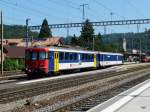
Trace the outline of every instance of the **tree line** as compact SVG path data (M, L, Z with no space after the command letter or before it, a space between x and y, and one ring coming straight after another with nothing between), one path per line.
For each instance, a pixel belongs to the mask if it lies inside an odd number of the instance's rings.
M83 48L84 49L93 50L93 47L95 51L96 50L112 52L122 52L123 50L122 46L123 42L123 38L125 37L127 42L127 49L130 50L135 49L150 50L150 30L146 30L145 32L137 33L129 32L131 33L114 33L105 35L101 35L101 33L95 34L94 29L92 25L88 19L84 22L84 23L81 29L80 35L78 36L75 35L66 37L67 38L63 38L66 45L79 46ZM26 29L25 29L26 27L22 25L4 25L4 38L23 38L25 37ZM41 26L40 32L29 31L29 36L34 38L35 37L41 38L52 37L52 33L51 30L48 25L48 22L45 18Z

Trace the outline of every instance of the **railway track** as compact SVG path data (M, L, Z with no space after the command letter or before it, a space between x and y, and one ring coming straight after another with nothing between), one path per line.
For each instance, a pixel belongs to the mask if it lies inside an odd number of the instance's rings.
M51 105L48 104L54 99L52 99L47 102L47 106L43 108L39 107L41 108L34 111L35 112L46 112L44 111L51 112L51 111L64 112L77 111L81 112L87 110L95 105L89 102L91 99L91 101L95 99L93 96L96 96L97 94L103 98L104 96L104 100L107 95L105 97L103 93L105 93L110 92L111 88L113 90L122 86L123 85L135 80L139 80L140 78L145 77L145 78L150 75L149 71L150 69L144 70L137 71L133 73L129 73L123 74L119 76L110 77L105 79L103 79L98 83L96 83L95 87L93 86L88 86L88 87L77 91L76 89L74 92L70 92L69 94L65 94L59 97L58 96L58 101L55 102L57 104ZM98 100L96 97L97 103L100 103L101 100ZM30 112L32 110L31 108ZM94 103L96 104L95 101ZM45 104L46 106L46 103Z
M38 95L50 92L52 92L66 88L72 87L91 82L98 80L100 80L111 77L118 76L122 74L129 73L133 71L144 69L140 67L136 67L136 68L123 71L117 72L116 71L110 72L99 74L91 75L87 75L79 77L70 77L65 79L61 79L50 81L39 83L34 84L30 85L22 86L15 88L8 89L4 90L0 90L0 104L2 104L14 101L25 98L27 98ZM149 66L145 67L143 68L149 68Z
M4 71L4 72L3 76L1 73L0 76L0 80L3 80L8 79L6 80L10 79L14 79L18 78L18 79L23 77L27 77L26 76L25 72L21 71Z
M85 84L92 82L95 82L99 80L104 80L100 83L101 89L104 86L106 86L105 83L106 82L113 85L113 83L118 82L120 78L121 80L123 79L123 75L120 74L126 74L134 71L138 71L144 69L148 69L149 67L150 66L146 66L140 67L142 66L138 67L137 67L130 69L122 71L115 71L97 74L92 74L94 75L89 74L84 76L77 77L77 76L72 77L68 77L64 79L59 79L50 81L42 82L34 84L22 86L16 88L12 88L7 90L0 90L0 104L4 104L15 101L20 100L26 98L30 98L34 96L36 96L42 94L49 93L63 89L68 88L69 88ZM53 108L53 111L62 108L61 106L58 108ZM109 82L108 79L112 79L112 78L115 80ZM116 78L118 77L119 79L114 79L116 76ZM128 78L130 77L125 77ZM122 75L122 79L121 77Z
M109 89L93 96L83 99L82 100L72 104L66 106L57 110L54 111L57 112L85 112L103 102L113 97L126 90L146 80L149 78L150 78L150 74L146 75L142 77L136 79L130 82L117 86L111 89ZM49 112L48 110L47 112Z

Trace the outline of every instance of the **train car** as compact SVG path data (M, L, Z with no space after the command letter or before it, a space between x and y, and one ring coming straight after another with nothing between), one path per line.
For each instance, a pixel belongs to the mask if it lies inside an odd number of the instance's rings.
M49 60L48 56L49 50L48 48L27 48L25 51L25 64L26 72L28 75L29 76L33 74L31 73L39 73L46 74L50 71L48 71Z
M48 76L53 74L58 73L62 71L66 71L78 69L79 70L87 68L96 68L108 66L117 65L122 64L123 56L122 54L116 53L99 52L95 51L80 50L67 48L51 47L33 47L31 48L27 48L25 52L26 56L25 55L25 60L26 72L28 75L29 76L33 75L33 73L39 73L34 75L36 75L43 74Z
M99 58L99 63L101 67L111 66L114 65L118 65L123 64L123 54L117 53L103 52L99 52L98 56Z
M51 48L45 47L32 47L34 48L30 48L26 49L26 57L25 59L26 73L29 75L33 73L43 73L48 75L51 74L66 70L80 69L85 68L96 68L97 66L97 56L98 52L88 51L80 50L76 50L67 48L49 47Z

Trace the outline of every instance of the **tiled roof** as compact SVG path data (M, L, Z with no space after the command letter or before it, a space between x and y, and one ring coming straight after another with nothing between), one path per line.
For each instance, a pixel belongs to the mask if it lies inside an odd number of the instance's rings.
M32 45L36 45L49 46L56 46L60 44L64 45L63 44L63 43L61 39L62 38L56 37L51 37L47 38L33 38L32 43ZM21 46L25 47L26 46L26 42L25 39L4 39L4 43L3 41L4 45L12 45ZM29 45L31 45L31 41L30 40Z
M62 38L55 37L51 37L49 38L45 38L45 40L39 39L41 40L34 40L34 43L33 41L32 46L39 46L37 45L46 46L56 46L60 44L63 44L62 40L60 39Z

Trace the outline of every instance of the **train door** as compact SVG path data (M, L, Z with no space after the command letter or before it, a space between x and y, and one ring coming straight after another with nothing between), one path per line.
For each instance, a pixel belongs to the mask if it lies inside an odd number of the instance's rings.
M49 70L50 72L54 71L54 51L50 51L49 54Z
M58 72L59 70L59 57L58 52L54 52L54 72Z
M94 54L94 67L96 67L96 54Z

